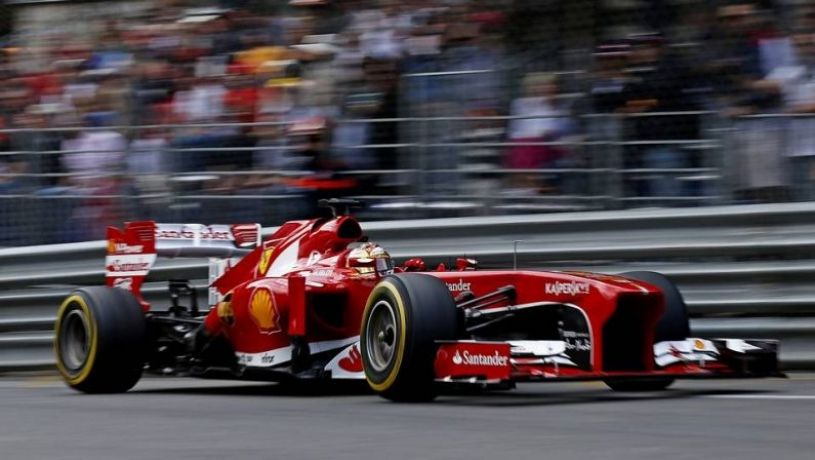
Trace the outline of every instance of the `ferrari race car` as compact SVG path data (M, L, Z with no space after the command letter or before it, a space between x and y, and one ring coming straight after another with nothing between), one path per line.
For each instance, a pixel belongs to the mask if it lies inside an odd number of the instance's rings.
M368 240L356 219L349 215L350 200L327 200L334 217L288 222L263 239L259 224L221 225L159 224L149 221L127 223L123 230L109 227L106 263L106 286L80 288L70 294L58 308L55 349L58 371L69 386L85 393L125 392L134 386L143 373L297 382L303 379L364 379L376 393L395 401L431 400L444 386L507 389L522 381L602 380L615 390L663 390L678 378L766 377L779 375L777 341L691 338L683 296L665 276L651 272L632 272L617 276L580 272L513 270L479 270L473 261L461 258L453 268L440 265L429 271L423 259L411 259L396 268L386 250ZM208 308L199 308L195 290L187 281L170 281L168 305L153 307L142 296L141 287L157 257L210 257L210 298Z

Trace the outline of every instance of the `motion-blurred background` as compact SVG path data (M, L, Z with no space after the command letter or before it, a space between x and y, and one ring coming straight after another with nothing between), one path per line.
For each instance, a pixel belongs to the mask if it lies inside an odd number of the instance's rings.
M362 216L369 219L477 215L813 200L815 190L815 6L805 0L725 1L677 0L453 0L61 1L5 0L0 11L0 247L101 239L106 225L146 218L167 222L259 222L270 225L311 214L317 197L353 195L369 203Z

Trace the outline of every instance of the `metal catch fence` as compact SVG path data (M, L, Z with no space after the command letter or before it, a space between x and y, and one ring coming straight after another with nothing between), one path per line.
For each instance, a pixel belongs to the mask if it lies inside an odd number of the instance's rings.
M548 103L525 101L512 72L505 70L467 70L418 72L402 74L397 107L392 112L364 117L352 112L334 120L299 118L237 123L156 124L91 127L0 128L0 136L9 137L11 150L0 151L0 247L78 241L100 238L104 226L146 217L164 221L259 221L266 224L313 214L312 203L324 196L353 196L370 203L362 216L373 220L623 209L656 206L676 207L741 203L815 200L812 157L807 149L810 115L769 114L729 119L708 110L660 112L604 112L588 105L583 72L564 72L557 75L571 81Z

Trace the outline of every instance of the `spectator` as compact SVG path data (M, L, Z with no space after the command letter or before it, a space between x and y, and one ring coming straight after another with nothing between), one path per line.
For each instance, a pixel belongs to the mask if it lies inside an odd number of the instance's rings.
M797 200L815 200L815 119L809 117L815 113L815 33L808 30L794 35L793 40L796 46L797 65L777 67L766 79L778 83L782 89L785 112L797 116L788 122L786 153L790 157L791 175ZM804 117L796 117L800 115L811 115Z
M369 102L374 104L371 119L392 119L398 117L398 61L367 59L363 64L365 83L364 91ZM370 124L368 143L383 146L375 150L378 167L382 169L396 169L398 165L397 150L390 146L398 142L398 124L392 121L381 121Z
M633 154L639 159L626 158L626 164L661 170L689 167L686 153L673 142L698 139L698 115L649 115L656 112L684 112L698 110L689 87L691 81L687 66L680 60L667 52L663 38L655 34L646 34L632 38L626 84L623 90L624 105L620 110L634 117L630 120L632 140L648 142L640 150L627 151L627 155ZM646 188L641 194L657 197L676 197L682 195L682 187L676 173L660 172L647 175Z
M550 74L532 73L525 77L523 83L524 96L516 99L512 102L510 114L513 118L509 125L509 138L515 143L528 143L533 144L555 140L570 129L570 121L564 117L568 114L557 104L558 86L556 75ZM545 145L527 145L514 148L509 152L509 165L518 168L533 168L550 166L563 153L559 148Z
M630 46L626 43L608 43L598 47L595 56L595 64L591 78L591 92L592 112L604 114L613 113L625 105L625 95L624 91L627 81L627 76L625 72L626 62Z
M64 169L75 178L75 185L92 188L103 180L119 173L120 167L123 163L127 142L121 134L113 130L103 129L91 131L82 131L75 139L62 141L62 161ZM92 127L102 127L99 123L104 121L89 119L88 124Z
M397 0L382 0L379 8L360 11L354 18L351 29L359 33L360 48L365 56L377 60L398 60L404 55L403 40L412 25L411 15L402 11Z
M558 101L558 84L556 76L552 74L534 73L525 76L523 83L523 96L512 101L510 114L512 118L508 127L510 141L516 144L507 152L506 165L514 169L528 169L553 168L566 151L562 146L544 144L557 141L574 129L569 113ZM546 186L539 181L539 175L526 173L516 176L515 185L535 189Z
M370 137L371 123L351 122L342 123L335 127L332 139L332 150L347 163L351 169L373 169L376 165L372 153L365 145ZM351 95L345 103L345 115L351 118L361 119L370 116L371 105L366 103L364 98L360 99Z
M172 170L169 159L169 154L167 150L169 146L168 135L163 129L157 128L140 129L134 138L129 144L125 162L128 182L133 191L139 197L136 203L141 214L152 216L156 219L164 218L168 205L167 194L171 191L168 172Z
M122 201L115 197L123 193L121 175L127 143L123 135L114 130L104 128L99 119L87 118L87 122L90 127L102 129L90 131L82 131L75 139L62 142L62 162L64 170L70 174L71 195L80 195L85 197L78 202L73 198L66 198L65 204L78 203L72 209L66 228L70 233L66 238L78 240L100 238L104 235L104 227L121 220Z
M142 190L153 192L166 189L163 185L166 179L164 175L169 169L165 164L168 144L166 133L162 129L148 128L138 132L137 136L130 142L126 158L126 162L128 175L135 177Z
M59 185L61 181L58 174L63 172L60 155L58 153L60 146L60 138L58 133L50 132L43 129L48 127L49 118L58 107L45 104L30 105L25 112L16 116L14 127L24 129L24 131L11 134L10 150L22 153L15 158L21 162L17 169L34 175L25 180L17 181L21 184L26 184L27 191L34 191L38 188L46 188Z
M151 59L141 63L136 69L133 84L133 123L141 124L148 120L160 121L155 118L160 113L159 105L170 103L175 89L175 83L172 78L172 69L170 63L164 60Z
M708 74L714 82L714 92L718 95L720 106L724 114L734 118L735 134L727 152L731 156L729 172L738 198L745 201L777 201L786 198L786 179L781 152L781 125L778 120L761 118L738 118L744 116L772 112L779 109L780 99L780 87L776 81L766 79L761 60L762 37L766 37L753 2L722 6L717 13L722 29Z
M227 91L223 85L221 76L199 76L190 78L188 87L175 92L173 99L173 110L182 122L213 122L224 113L224 102Z

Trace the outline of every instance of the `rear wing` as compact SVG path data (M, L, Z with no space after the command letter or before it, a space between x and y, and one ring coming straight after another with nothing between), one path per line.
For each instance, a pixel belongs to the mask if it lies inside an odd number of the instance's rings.
M176 224L156 223L152 221L127 222L123 229L107 227L106 285L130 290L139 300L145 309L149 308L140 291L143 282L158 256L173 258L178 257L205 257L228 260L210 264L210 281L228 268L230 258L243 256L259 245L262 239L260 224L209 225L193 224Z

